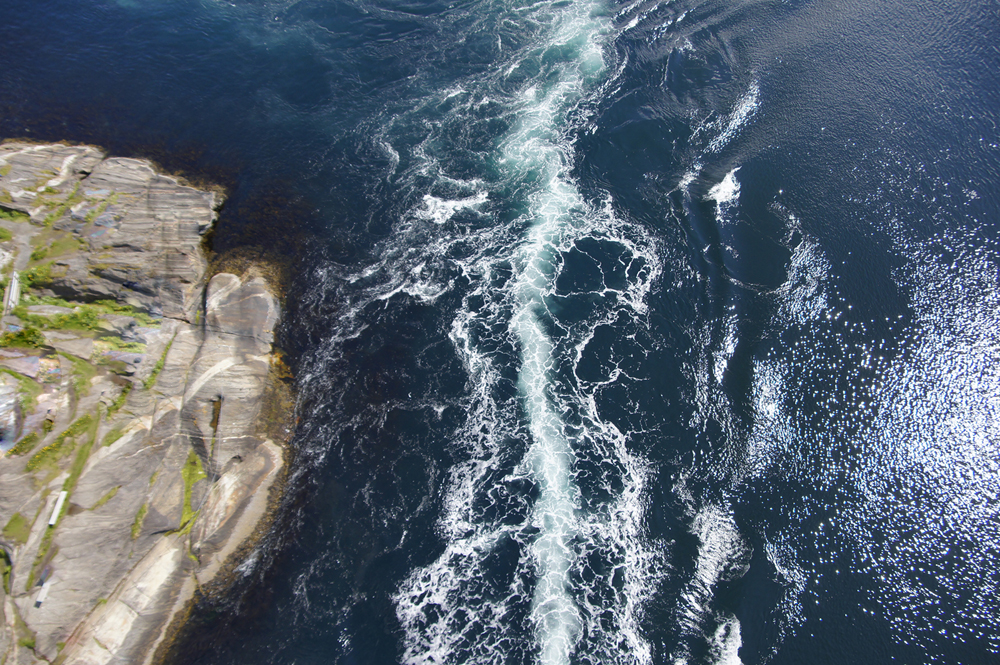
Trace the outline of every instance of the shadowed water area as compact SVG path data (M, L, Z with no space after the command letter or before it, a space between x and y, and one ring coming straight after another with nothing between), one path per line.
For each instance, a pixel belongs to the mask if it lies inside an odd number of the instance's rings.
M1000 207L1000 12L995 2L708 1L604 2L245 0L6 0L0 10L0 136L95 143L119 155L140 155L229 189L212 248L286 260L292 275L280 341L295 365L299 395L295 466L276 527L244 564L231 595L201 603L172 654L172 662L205 664L568 663L989 663L1000 652L1000 304L997 225Z

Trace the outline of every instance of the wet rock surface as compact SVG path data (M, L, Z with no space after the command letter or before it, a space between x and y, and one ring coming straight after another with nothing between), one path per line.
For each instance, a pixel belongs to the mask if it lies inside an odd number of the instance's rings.
M6 313L0 351L0 542L10 564L3 588L0 651L7 662L148 663L167 625L196 589L235 561L230 558L266 513L269 490L283 470L282 448L266 436L260 417L275 362L273 331L281 312L278 301L260 276L219 274L207 281L207 264L200 244L222 200L215 194L186 187L137 159L109 159L91 146L0 145L0 224L12 238L0 244L8 294L15 269L25 295Z

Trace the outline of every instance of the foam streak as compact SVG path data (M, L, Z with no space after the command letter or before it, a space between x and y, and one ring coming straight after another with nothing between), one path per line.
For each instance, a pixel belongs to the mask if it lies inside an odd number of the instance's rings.
M457 438L476 458L452 468L440 525L447 550L434 562L411 573L396 597L397 613L406 633L406 663L495 663L536 661L544 665L566 665L570 662L649 663L651 650L639 634L637 616L649 592L655 556L642 541L643 490L648 469L626 447L627 436L600 420L590 387L577 383L573 369L597 327L644 311L644 297L660 270L646 239L618 222L610 208L598 210L582 197L572 176L575 134L586 97L608 82L602 50L612 28L596 2L572 5L540 3L531 6L531 23L547 28L488 82L469 82L470 98L487 97L512 122L497 146L493 174L475 182L497 182L489 197L464 190L446 200L427 196L414 215L446 233L454 216L502 196L519 214L502 229L483 230L477 255L463 260L461 269L476 286L452 325L451 338L470 376L469 424ZM571 317L561 317L558 308L571 294L560 288L560 278L574 273L565 263L579 243L593 253L606 280L580 287L594 297L578 299ZM517 396L497 398L511 365L517 366ZM498 580L492 561L503 559L510 568L509 576ZM601 472L580 479L582 458ZM535 644L521 637L528 628Z

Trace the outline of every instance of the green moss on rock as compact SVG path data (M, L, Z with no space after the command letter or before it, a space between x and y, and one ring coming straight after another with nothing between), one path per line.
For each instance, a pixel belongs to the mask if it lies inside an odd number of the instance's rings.
M40 439L39 436L36 432L30 432L19 440L7 453L10 456L19 456L27 453L34 449Z
M131 536L132 540L136 540L140 534L144 520L148 511L148 504L144 503L138 510L131 528Z
M2 533L5 538L17 544L22 544L26 543L30 534L30 525L27 520L17 511L10 519L4 527Z
M16 332L7 332L0 335L0 347L8 348L12 347L23 348L40 348L46 344L45 338L36 327L28 326Z

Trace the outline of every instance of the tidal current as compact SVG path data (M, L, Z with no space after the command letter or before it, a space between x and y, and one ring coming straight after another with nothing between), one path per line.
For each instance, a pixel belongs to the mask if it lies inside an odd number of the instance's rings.
M275 529L239 569L241 577L230 596L202 604L172 656L174 663L512 664L991 663L1000 657L1000 247L1000 12L993 0L860 3L844 0L643 1L143 0L6 0L0 58L0 136L86 141L224 181L231 193L212 243L217 252L248 251L288 261L292 275L281 339L295 368L298 392L295 466Z

